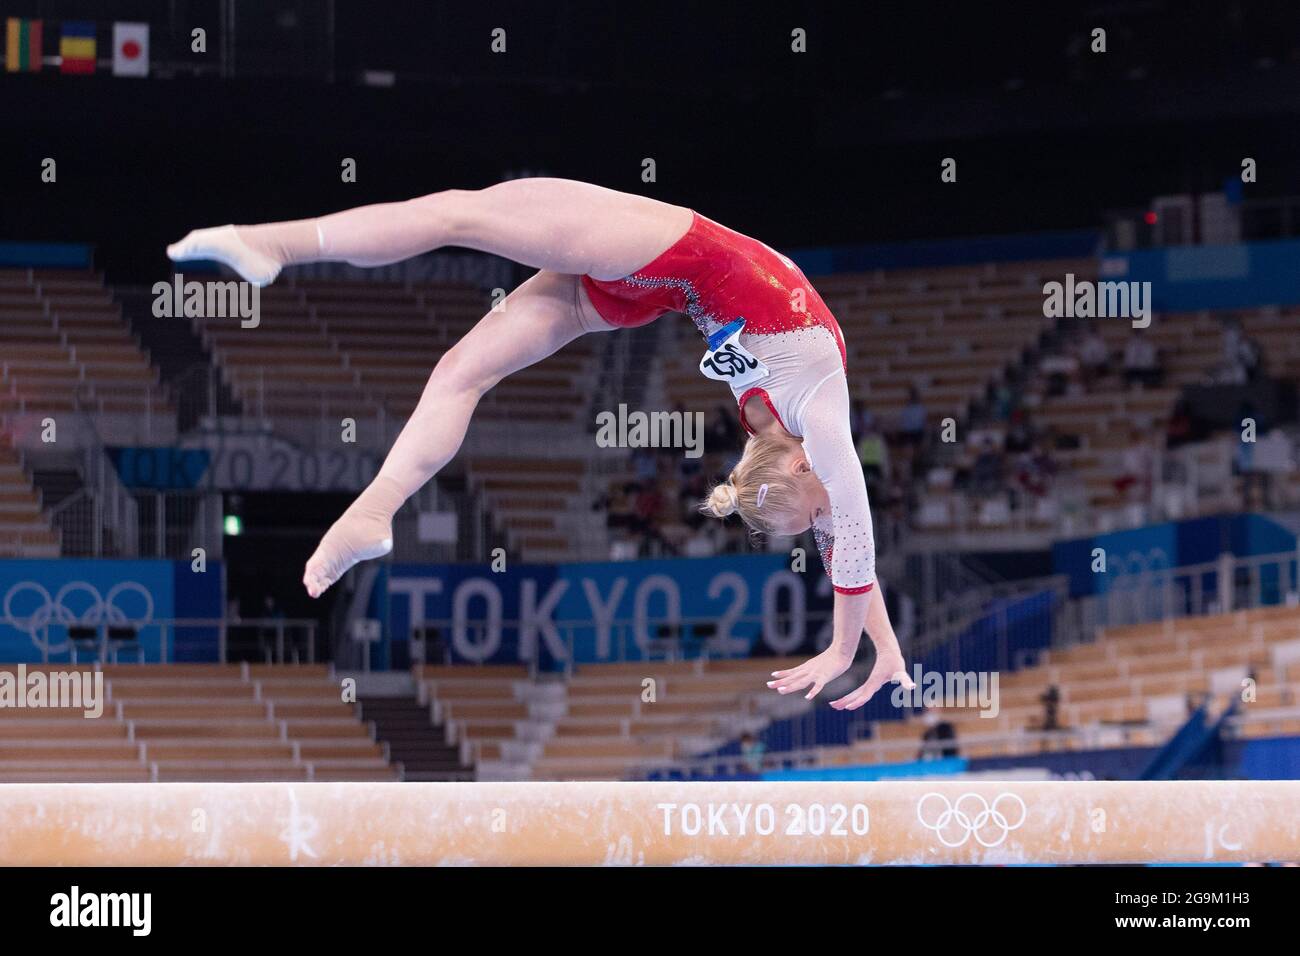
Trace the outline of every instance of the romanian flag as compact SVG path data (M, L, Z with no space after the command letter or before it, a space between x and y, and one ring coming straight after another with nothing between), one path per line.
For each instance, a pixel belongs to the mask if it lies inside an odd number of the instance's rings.
M60 50L62 60L61 73L93 73L95 69L96 53L96 38L95 25L91 22L71 21L62 23Z
M40 71L42 63L42 21L13 18L7 18L6 72Z

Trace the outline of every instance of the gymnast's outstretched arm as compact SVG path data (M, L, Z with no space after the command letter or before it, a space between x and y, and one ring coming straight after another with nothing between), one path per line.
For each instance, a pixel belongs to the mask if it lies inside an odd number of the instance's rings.
M855 594L836 592L834 600L832 642L826 650L795 668L774 672L768 686L785 695L811 687L805 698L812 699L831 681L843 674L853 664L864 629L875 647L876 661L866 682L849 694L831 702L832 708L853 710L861 707L882 687L892 680L910 688L915 685L906 673L904 659L886 607L878 580L868 592Z
M866 681L851 693L831 702L832 708L844 710L857 710L888 682L899 683L910 689L916 685L906 672L906 663L887 611L879 581L867 595L868 599L866 611L865 629L875 648L875 663ZM850 596L837 594L837 598Z
M853 662L864 627L876 648L876 663L866 683L852 693L831 703L837 709L857 709L888 681L897 679L908 685L905 662L892 627L875 572L874 532L864 474L854 449L849 421L850 404L846 376L837 372L823 379L802 411L797 425L810 466L825 490L830 505L829 514L814 520L814 532L835 588L832 644L826 651L792 671L777 673L771 685L784 694L810 686L809 700L831 680L841 675Z

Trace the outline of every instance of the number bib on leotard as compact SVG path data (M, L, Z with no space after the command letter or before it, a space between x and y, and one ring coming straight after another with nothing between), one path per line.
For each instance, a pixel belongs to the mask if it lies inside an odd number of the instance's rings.
M725 382L735 387L745 387L767 376L770 371L762 362L738 343L745 321L742 317L720 329L709 337L709 346L699 365L700 371L708 378Z

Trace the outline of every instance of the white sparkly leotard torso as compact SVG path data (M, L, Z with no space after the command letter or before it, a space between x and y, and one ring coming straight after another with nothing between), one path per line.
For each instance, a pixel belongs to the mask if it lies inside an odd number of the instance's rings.
M786 431L800 440L815 474L828 491L831 512L814 522L813 531L836 592L863 593L875 583L874 539L865 479L852 440L845 350L839 325L801 270L789 259L757 241L695 214L690 230L668 250L632 275L614 281L581 277L592 305L610 324L628 327L644 324L671 310L686 313L706 338L738 319L746 320L738 343L767 367L769 375L747 386L733 386L742 424L750 432L744 413L744 403L757 396L766 404Z

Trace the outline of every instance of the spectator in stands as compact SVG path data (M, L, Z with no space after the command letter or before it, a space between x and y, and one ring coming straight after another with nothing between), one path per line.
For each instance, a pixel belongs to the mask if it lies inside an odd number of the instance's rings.
M852 428L854 436L861 436L872 431L877 431L876 420L875 416L864 403L858 402L855 407Z
M1016 408L1011 415L1005 441L1006 452L1013 454L1027 452L1034 447L1034 437L1032 424L1027 413L1024 409Z
M973 493L977 495L996 495L1004 486L1005 460L1001 450L991 436L986 436L981 445L971 470L970 486Z
M639 483L653 482L658 477L658 460L652 448L640 447L634 450L632 454L632 461L635 477Z
M947 472L951 471L951 487L959 491L966 492L970 490L977 449L968 441L961 444L947 466L938 466L926 470L926 484L932 487L947 487L949 483L945 478Z
M638 482L626 482L619 488L617 493L612 497L608 495L598 498L593 508L606 510L606 526L611 529L630 528L633 522L633 505L636 495L641 488Z
M1248 399L1241 403L1236 419L1240 423L1248 419L1256 421L1256 441L1237 440L1234 447L1233 470L1241 479L1242 509L1248 511L1256 509L1270 510L1273 505L1272 472L1266 467L1262 467L1259 459L1259 438L1263 437L1268 427L1266 422L1260 418L1253 402Z
M1105 341L1098 331L1098 325L1094 322L1089 324L1083 337L1080 341L1077 352L1084 388L1091 388L1097 380L1110 374L1110 353Z
M1047 380L1047 396L1052 397L1060 396L1079 391L1080 364L1076 356L1068 352L1052 352L1043 356L1038 367Z
M1126 385L1131 386L1136 383L1146 387L1159 387L1163 379L1163 373L1160 367L1158 352L1147 336L1134 329L1124 349L1124 380Z
M1116 491L1130 500L1139 502L1149 500L1152 483L1152 474L1157 456L1148 431L1136 425L1130 429L1129 440L1121 455L1119 473L1114 481Z
M877 530L878 546L882 551L901 545L903 538L903 531L910 513L914 513L917 507L916 497L910 486L896 475L887 488L887 499L882 510L885 519Z
M918 754L918 760L932 760L959 756L959 750L956 741L956 729L951 722L942 718L935 710L925 710L922 715L922 720L926 727L922 740L922 745Z
M1063 729L1058 718L1058 713L1060 698L1059 688L1053 683L1040 698L1044 711L1041 727L1041 731L1052 731Z
M1056 463L1045 446L1037 446L1032 450L1017 457L1015 468L1015 479L1019 490L1025 494L1037 499L1045 498L1051 491L1051 481L1057 470Z
M1180 397L1176 402L1167 423L1166 434L1166 448L1172 449L1182 446L1194 440L1193 431L1193 423L1188 403L1185 398Z
M1240 347L1239 354L1248 382L1255 382L1259 377L1262 367L1261 361L1262 357L1261 345L1253 339L1243 338Z
M1049 424L1037 432L1036 439L1036 448L1049 454L1053 451L1066 450L1078 447L1077 441L1072 440L1072 436L1063 435L1055 424Z
M689 528L697 529L708 523L706 517L698 510L698 501L708 492L709 480L703 468L699 468L693 474L684 477L678 494L679 520Z
M900 413L898 423L898 442L906 449L910 449L914 452L924 444L924 435L927 418L927 413L916 386L909 386L907 403Z
M856 448L866 478L869 493L873 501L878 500L889 477L889 452L884 436L874 428L874 418L868 418L859 437Z
M278 604L274 595L268 593L264 595L260 610L261 626L258 631L259 647L267 656L267 660L271 660L271 649L276 647L279 628L278 622L285 618L285 614Z
M702 476L704 472L704 463L703 458L692 458L683 454L675 457L676 478L680 487L691 483L698 476Z
M990 390L989 397L989 403L993 416L999 421L1008 421L1020 403L1020 396L1004 375Z
M680 548L682 555L686 557L708 557L716 555L726 550L726 543L727 535L724 526L716 522L708 522L691 530Z
M1224 322L1222 339L1223 363L1216 379L1220 384L1245 384L1256 380L1260 369L1260 350L1258 344L1246 336L1238 320L1234 318Z
M716 450L730 450L734 448L739 440L739 432L734 409L729 410L724 406L718 405L706 431L707 447Z
M750 733L746 732L742 736L740 742L740 748L745 767L752 773L756 774L761 773L763 766L763 759L766 747L764 743L756 738Z
M634 529L642 538L641 556L656 556L656 550L663 549L658 552L672 554L676 551L662 534L661 524L664 501L656 482L651 481L643 485L637 494L634 504Z

